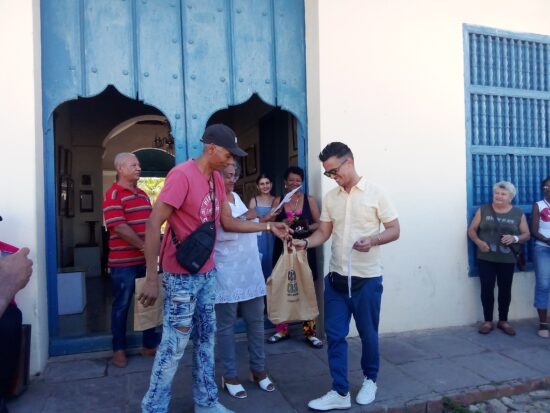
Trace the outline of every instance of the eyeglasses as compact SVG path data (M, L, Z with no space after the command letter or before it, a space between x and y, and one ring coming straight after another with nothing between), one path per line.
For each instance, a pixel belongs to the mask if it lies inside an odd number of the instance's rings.
M550 186L543 186L543 190L547 191L550 190Z
M329 178L331 178L336 175L337 175L339 170L344 164L348 159L349 158L347 158L342 161L339 166L328 171L323 172L323 176L324 175Z

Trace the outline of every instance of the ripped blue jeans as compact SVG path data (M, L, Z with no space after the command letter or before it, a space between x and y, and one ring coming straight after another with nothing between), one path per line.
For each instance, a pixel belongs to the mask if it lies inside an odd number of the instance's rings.
M173 379L190 337L193 341L193 366L192 370L193 384L193 398L196 405L210 407L216 404L218 400L218 390L215 382L214 357L214 348L216 329L216 320L214 308L215 293L214 289L216 270L205 273L193 275L165 273L163 279L164 299L163 306L164 311L162 339L157 351L151 375L149 388L142 401L142 413L163 413L168 412L171 395L171 388Z

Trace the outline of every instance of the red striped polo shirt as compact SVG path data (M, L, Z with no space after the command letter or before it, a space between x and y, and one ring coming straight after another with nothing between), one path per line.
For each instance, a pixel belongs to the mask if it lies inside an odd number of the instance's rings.
M130 266L134 265L145 264L145 260L143 252L120 237L115 231L115 227L121 224L127 224L143 240L145 236L145 224L151 213L152 208L148 195L142 190L138 188L134 188L135 192L129 189L114 183L106 193L103 203L103 210L105 225L109 232L109 248L108 263L109 267Z

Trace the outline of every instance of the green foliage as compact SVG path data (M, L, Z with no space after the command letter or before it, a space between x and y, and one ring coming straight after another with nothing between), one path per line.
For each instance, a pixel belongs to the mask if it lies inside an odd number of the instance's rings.
M152 204L154 205L159 194L162 189L164 184L165 178L149 177L142 177L138 182L138 187L148 194Z
M469 409L461 405L457 402L454 400L447 397L442 398L444 410L445 413L470 413Z

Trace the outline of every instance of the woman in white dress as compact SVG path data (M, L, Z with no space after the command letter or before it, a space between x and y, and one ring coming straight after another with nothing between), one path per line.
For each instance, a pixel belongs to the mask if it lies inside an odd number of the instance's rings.
M217 270L215 307L217 322L217 346L218 356L222 363L222 387L226 389L231 396L238 398L246 398L247 394L237 375L235 348L235 324L237 320L237 311L240 307L240 313L246 324L250 365L250 379L265 391L274 391L275 387L267 375L265 368L264 337L264 309L265 283L258 250L256 233L228 233L219 226L214 255ZM248 209L233 189L239 175L236 164L230 164L223 171L226 194L234 217L246 219Z

